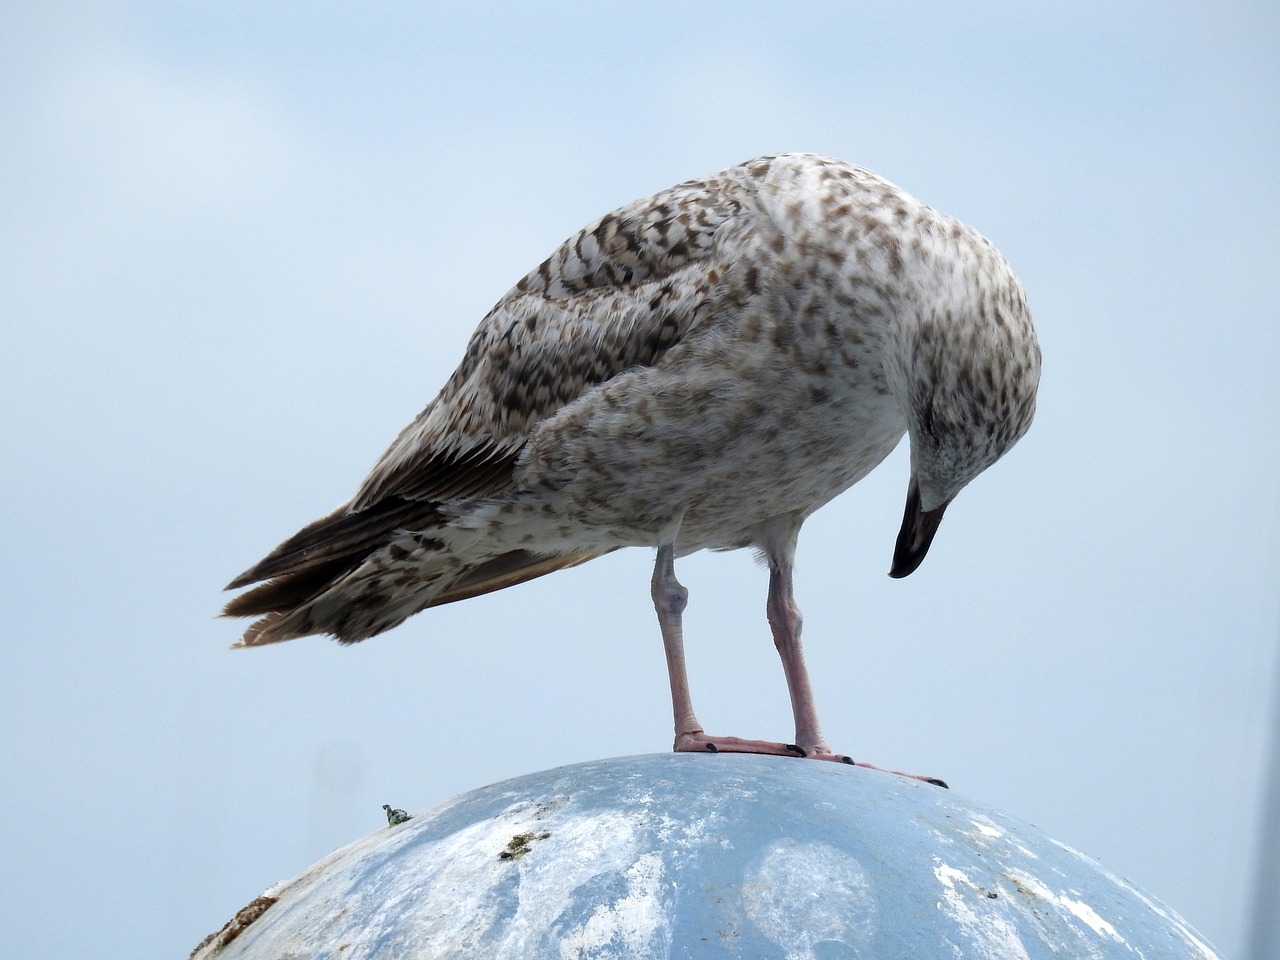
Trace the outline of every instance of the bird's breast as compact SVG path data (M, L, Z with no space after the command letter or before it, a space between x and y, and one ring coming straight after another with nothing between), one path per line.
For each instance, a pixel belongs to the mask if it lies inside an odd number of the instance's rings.
M517 479L525 500L544 502L544 510L584 530L597 530L621 544L646 544L680 515L681 550L743 546L748 528L786 512L810 513L865 476L896 446L906 425L882 383L867 377L863 382L817 370L736 371L731 363L714 363L673 370L639 370L605 385L537 430Z

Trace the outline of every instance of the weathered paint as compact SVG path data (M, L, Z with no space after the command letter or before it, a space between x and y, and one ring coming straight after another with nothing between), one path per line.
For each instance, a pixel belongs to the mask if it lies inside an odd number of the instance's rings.
M225 960L392 960L644 960L662 958L730 958L816 960L931 958L1030 960L1052 957L1216 960L1217 955L1178 915L1088 858L1032 828L937 787L856 767L772 757L664 754L599 761L538 773L473 791L395 827L382 827L265 894L276 900L227 944L208 943L194 957Z

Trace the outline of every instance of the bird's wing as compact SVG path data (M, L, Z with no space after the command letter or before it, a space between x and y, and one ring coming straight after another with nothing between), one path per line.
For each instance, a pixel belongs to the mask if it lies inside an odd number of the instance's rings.
M449 501L493 497L510 488L518 458L533 426L596 386L634 368L657 364L668 350L697 329L725 276L747 263L747 250L765 227L747 222L746 186L732 177L722 176L684 183L609 214L572 237L498 302L474 332L460 365L431 404L397 437L348 504L305 528L229 584L229 590L270 578L282 579L230 602L228 615L250 615L298 603L346 571L399 529L423 529L439 522L438 505ZM512 571L504 571L505 582L517 582Z
M502 298L474 332L461 364L432 403L405 429L378 462L347 509L357 512L390 497L432 502L493 496L508 487L521 449L536 424L596 386L636 367L650 366L697 327L729 263L741 262L744 212L742 183L720 177L685 183L611 213L573 236Z

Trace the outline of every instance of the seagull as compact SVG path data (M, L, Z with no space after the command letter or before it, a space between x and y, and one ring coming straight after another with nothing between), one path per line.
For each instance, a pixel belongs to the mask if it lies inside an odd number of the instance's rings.
M829 748L819 722L801 644L801 616L792 591L797 535L808 516L871 472L907 435L911 473L889 576L905 578L922 563L949 504L966 485L1009 450L1031 426L1041 357L1022 287L1006 261L986 238L860 166L812 154L768 155L670 188L607 214L569 239L503 296L475 329L457 371L379 460L352 500L293 535L227 587L255 586L226 604L227 617L257 617L235 646L252 647L322 633L348 645L389 630L423 609L509 587L632 545L656 549L651 589L670 676L677 751L763 753L855 762ZM753 547L769 569L766 616L784 671L795 718L794 743L708 735L694 713L686 671L682 624L688 593L676 576L675 559L700 550Z
M398 825L412 819L412 816L404 810L392 808L389 804L383 804L382 806L386 814L389 826L393 826Z

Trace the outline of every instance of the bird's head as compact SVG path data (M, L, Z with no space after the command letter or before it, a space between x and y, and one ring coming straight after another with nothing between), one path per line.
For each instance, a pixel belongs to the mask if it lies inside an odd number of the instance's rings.
M928 311L903 329L894 386L906 414L911 451L911 474L904 517L896 545L890 576L900 578L911 574L924 559L947 506L969 482L1000 458L1025 434L1033 419L1040 368L1041 355L1021 286L1002 259L986 263L977 283L960 284L951 303Z

